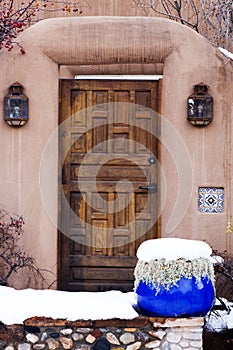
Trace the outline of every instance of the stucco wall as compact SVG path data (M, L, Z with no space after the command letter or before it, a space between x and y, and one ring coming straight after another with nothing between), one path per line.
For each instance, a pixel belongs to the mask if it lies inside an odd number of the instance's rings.
M161 226L161 237L171 236L198 239L204 239L215 248L231 251L232 235L226 235L227 220L231 213L230 193L232 189L231 176L232 171L231 136L232 128L233 74L232 63L195 32L174 22L162 19L137 17L126 18L108 17L85 17L81 18L53 19L40 22L24 32L19 38L27 53L22 56L17 49L10 53L6 52L1 55L0 92L0 101L2 109L3 98L12 82L18 81L23 85L30 100L30 121L21 129L10 128L1 118L0 123L1 166L0 171L1 205L7 209L24 215L27 222L24 241L25 248L31 251L41 266L56 272L57 254L57 228L50 220L44 207L40 192L40 163L44 148L52 133L58 125L59 65L85 66L94 65L99 66L108 65L111 74L111 67L136 64L139 71L141 63L151 65L151 74L159 73L153 70L157 63L164 64L162 92L162 114L180 135L190 156L192 173L187 172L187 168L182 169L182 158L178 170L171 154L179 154L178 144L171 144L172 150L168 150L162 144L160 161L166 177L167 194L165 206L162 213ZM202 81L210 86L209 93L214 97L214 121L206 128L195 128L186 121L186 99L193 92L192 86ZM225 188L225 208L223 213L215 214L203 214L198 211L198 186L220 186ZM181 196L180 204L175 206L178 194L186 191L185 179L191 179L192 174L192 187L190 204L187 196ZM183 219L179 222L174 219L173 224L168 225L174 206L178 219L181 211L187 210ZM166 127L162 125L162 141L171 139ZM56 161L53 165L55 172L49 176L54 176L53 192L56 198ZM54 211L56 212L57 198L54 199Z

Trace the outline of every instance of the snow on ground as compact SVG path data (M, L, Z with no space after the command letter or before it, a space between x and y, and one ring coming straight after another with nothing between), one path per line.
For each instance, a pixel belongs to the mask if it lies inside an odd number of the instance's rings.
M133 292L123 293L119 291L99 292L67 292L51 290L36 290L30 289L18 290L8 287L0 286L0 321L7 325L14 324L21 324L28 318L35 316L40 316L51 317L54 319L66 319L72 321L81 319L86 320L90 319L92 320L118 318L123 319L132 319L139 316L133 307L136 305L135 295ZM205 328L212 332L220 332L227 329L233 329L233 304L222 298L227 307L227 310L219 310L216 312L210 312L205 319ZM217 299L216 305L220 304Z
M135 294L133 292L123 293L119 291L98 292L68 292L53 290L36 290L32 289L16 290L10 287L0 286L0 321L6 324L21 324L28 318L35 316L50 317L54 319L66 319L71 321L75 321L81 319L86 320L90 319L93 320L119 318L120 319L132 319L139 316L135 310L136 302ZM162 238L164 239L149 240L142 243L138 249L137 256L139 260L146 261L165 258L167 261L182 258L189 260L201 257L210 258L212 251L209 245L202 241L173 238ZM206 328L210 331L215 332L219 332L226 329L233 329L233 303L223 300L227 306L227 310L219 310L216 312L210 312L206 317ZM221 257L215 257L213 260L220 263Z
M212 250L208 244L204 242L196 240L189 240L177 238L164 238L160 239L155 239L144 241L139 247L137 252L137 256L139 260L143 261L148 262L152 260L165 258L168 261L183 258L187 260L191 260L202 257L210 259L210 257Z
M232 53L227 50L223 48L219 47L218 49L228 58L232 60L233 60L233 53Z
M218 333L224 331L228 329L233 329L233 303L231 303L227 300L225 298L221 298L221 299L224 303L226 306L226 310L218 310L209 312L207 316L205 318L205 328L209 331ZM217 299L215 305L220 305L221 303Z
M0 286L0 321L6 324L22 324L25 319L35 316L41 316L50 317L56 319L66 319L72 321L82 319L84 320L93 319L91 320L118 318L123 319L132 319L138 316L138 314L133 307L136 303L135 297L133 292L123 293L119 291L97 292L69 292L50 290L36 290L30 289L18 290L8 287Z

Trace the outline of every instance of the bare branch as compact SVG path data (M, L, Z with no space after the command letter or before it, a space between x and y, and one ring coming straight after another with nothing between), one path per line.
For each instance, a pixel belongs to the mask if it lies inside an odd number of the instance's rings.
M232 48L233 42L233 4L232 0L160 0L156 1L140 0L132 0L136 6L148 14L150 12L160 16L168 18L190 27L204 36L213 44L216 46L220 45L225 48Z
M78 15L82 13L81 7L89 6L87 1L83 0L81 4L72 0L30 0L27 2L22 2L18 7L16 1L17 0L6 0L4 1L0 0L0 51L4 49L11 51L16 44L20 49L21 53L25 53L23 47L15 40L22 31L27 27L33 23L39 20L36 15L40 12L45 12L43 11L52 12L58 11L67 12L73 12Z
M24 220L22 216L13 215L6 212L0 209L0 285L7 285L9 280L12 275L20 270L29 269L37 282L39 277L41 281L45 282L45 279L43 275L44 271L51 273L47 270L43 269L39 269L35 262L34 258L26 253L23 249L18 247L18 242L22 236L23 232Z

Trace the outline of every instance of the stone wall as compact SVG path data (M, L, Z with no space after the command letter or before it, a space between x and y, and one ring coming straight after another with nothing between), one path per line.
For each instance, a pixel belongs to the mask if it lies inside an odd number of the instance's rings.
M38 350L46 349L53 350L71 349L80 350L135 350L139 349L178 350L193 350L202 349L202 336L203 318L186 318L180 319L150 318L142 316L131 320L121 320L117 319L107 320L85 321L83 320L71 322L64 320L55 320L47 318L39 318L37 317L26 320L23 325L14 325L8 326L0 324L0 349L9 350L29 350L33 349Z

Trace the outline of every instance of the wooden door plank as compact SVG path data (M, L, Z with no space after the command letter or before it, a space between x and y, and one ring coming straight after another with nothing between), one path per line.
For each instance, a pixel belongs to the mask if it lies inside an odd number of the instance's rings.
M80 291L83 292L102 292L112 290L118 290L124 292L133 291L133 287L134 285L132 281L122 281L118 282L112 281L107 282L100 280L99 279L99 283L94 283L91 281L86 280L88 281L80 282L82 281L74 282L70 282L69 285L64 287L64 290L68 290L72 292Z
M89 267L87 266L98 267L119 267L125 268L129 267L134 268L137 260L138 259L134 256L126 257L128 256L122 256L120 259L116 256L96 256L93 260L91 255L87 255L83 256L79 255L71 255L70 258L70 265L71 267L78 266Z
M84 267L74 268L72 273L73 281L80 280L80 281L91 280L94 282L96 280L100 281L105 280L105 281L109 280L110 281L115 280L120 281L124 280L125 281L129 281L133 279L133 273L134 269L132 268L121 268L121 274L119 274L119 266L118 268L114 267L108 268L110 267L99 268L101 267L92 267L88 266L90 267Z

